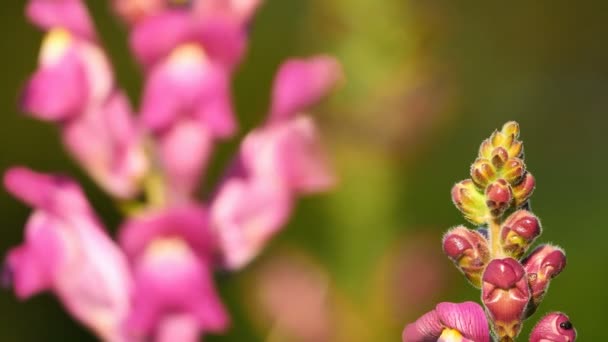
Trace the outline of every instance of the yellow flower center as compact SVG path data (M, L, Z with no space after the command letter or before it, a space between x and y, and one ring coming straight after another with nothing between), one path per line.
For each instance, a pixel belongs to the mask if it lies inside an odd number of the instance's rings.
M44 65L55 64L63 57L73 42L73 37L69 31L61 27L57 27L50 30L45 36L42 43L39 58L39 63Z
M438 342L460 342L464 339L460 332L454 329L447 328L443 330L441 335L437 341Z

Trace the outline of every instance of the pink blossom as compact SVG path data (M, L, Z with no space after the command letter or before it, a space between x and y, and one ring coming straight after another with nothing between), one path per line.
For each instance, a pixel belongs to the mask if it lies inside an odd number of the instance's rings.
M126 323L131 334L138 337L146 337L158 334L158 340L168 340L178 329L184 341L195 340L202 332L223 332L227 327L230 321L214 288L210 260L215 244L209 231L207 215L203 208L192 206L171 208L145 213L128 221L121 229L120 242L130 260L134 278L134 294L131 311Z
M317 130L311 118L304 115L296 115L319 100L336 80L340 71L337 62L327 57L316 57L302 60L295 59L287 62L280 68L274 86L272 103L268 121L265 125L250 132L244 139L235 162L218 191L211 206L212 225L217 234L226 266L232 270L242 267L255 257L270 238L287 223L297 194L318 192L326 190L333 185L334 179L320 145ZM298 85L301 92L294 92Z
M120 250L105 233L78 185L66 178L42 174L23 168L12 168L6 174L4 180L5 186L13 195L35 209L26 224L25 243L10 250L7 257L6 266L11 276L17 296L24 299L42 291L52 291L73 316L106 340L117 341L122 340L121 323L128 313L131 282L126 259Z
M48 31L42 43L38 68L28 81L22 95L22 107L34 117L59 124L65 146L73 156L92 176L104 190L117 197L124 198L132 197L139 189L139 185L148 167L144 153L140 130L136 128L127 99L120 91L115 90L114 79L108 59L94 38L94 32L85 7L80 1L62 0L31 0L28 6L28 13L32 20Z

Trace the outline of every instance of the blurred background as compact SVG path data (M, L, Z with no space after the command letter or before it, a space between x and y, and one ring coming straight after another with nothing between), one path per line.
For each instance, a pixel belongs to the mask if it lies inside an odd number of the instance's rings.
M347 74L341 88L315 112L341 181L333 193L302 200L288 226L253 264L238 274L218 274L218 284L234 320L228 335L206 337L205 341L399 341L403 326L442 301L479 300L479 292L469 286L441 251L440 239L445 229L465 222L450 200L450 188L455 182L468 177L468 169L482 140L509 119L520 122L528 167L537 178L537 188L532 200L533 211L541 218L545 232L539 240L565 247L569 266L554 282L538 313L528 321L520 339L525 341L531 328L544 312L559 310L568 313L584 342L605 339L605 309L608 304L608 226L603 219L608 202L608 89L607 2L601 0L572 3L567 1L459 2L400 0L266 0L255 19L248 58L237 73L234 89L242 134L263 120L273 73L284 58L325 52L339 57ZM42 34L24 21L22 1L4 2L0 22L1 76L0 170L19 163L39 170L67 172L79 178L107 227L117 227L121 217L109 198L91 183L63 151L54 127L28 118L17 111L18 90L34 67ZM20 304L9 290L0 294L0 341L94 341L93 337L71 320L51 295L42 295ZM112 15L106 0L88 2L119 79L134 101L138 100L142 77L126 48L126 31ZM0 246L2 253L22 240L22 227L29 210L1 191L2 224ZM217 150L208 182L216 180L239 143L237 138Z

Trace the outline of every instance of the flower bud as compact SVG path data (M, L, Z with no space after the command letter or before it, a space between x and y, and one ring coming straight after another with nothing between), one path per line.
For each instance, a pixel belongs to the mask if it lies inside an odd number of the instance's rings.
M500 341L512 341L519 333L521 329L522 317L527 304L530 298L530 293L525 275L523 267L515 259L509 258L503 259L495 259L491 261L484 271L482 279L482 300L493 322L493 328Z
M516 158L510 158L505 164L502 171L502 176L508 183L512 184L516 184L520 182L525 173L525 165L522 159Z
M443 249L445 254L454 262L457 267L476 288L481 287L481 278L484 268L488 262L490 254L487 240L477 231L470 230L463 226L458 226L448 231L443 238Z
M531 173L527 172L523 178L520 183L512 187L513 196L515 200L515 206L519 207L525 203L529 199L533 192L535 187L535 180Z
M502 126L501 132L506 135L511 136L513 136L515 140L519 137L520 131L519 124L514 121L510 121L506 123Z
M501 230L501 243L505 252L510 256L516 259L520 259L528 248L541 233L541 227L538 218L528 211L524 210L519 210L510 215L503 224Z
M464 215L465 218L471 222L478 225L484 223L489 213L488 209L486 205L484 195L476 187L471 179L467 179L456 184L452 189L451 193L453 202Z
M489 185L486 189L485 195L486 199L486 204L491 214L496 217L501 216L504 212L510 205L513 197L510 185L503 179L500 179L495 182Z
M491 160L492 164L498 169L501 169L509 159L509 155L506 149L502 147L497 147L492 151Z
M470 170L471 177L475 184L484 189L488 184L494 180L496 175L496 171L492 164L486 159L482 158L478 158L471 166L471 172Z
M548 288L551 279L557 276L566 266L566 257L564 251L558 247L547 244L538 247L526 258L522 261L528 277L528 281L531 291L531 299L526 314L527 317L534 313L536 309L540 304Z
M562 342L576 342L576 331L569 319L566 315L560 312L554 312L548 314L539 321L534 328L530 336L530 342L541 342L545 341Z

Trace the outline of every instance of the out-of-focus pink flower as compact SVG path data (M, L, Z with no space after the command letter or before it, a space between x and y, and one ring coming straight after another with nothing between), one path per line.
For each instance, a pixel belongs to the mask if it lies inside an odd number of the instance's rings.
M26 11L34 22L48 31L41 46L38 68L28 81L22 94L21 103L24 110L39 119L58 123L62 130L63 139L67 149L104 189L113 195L122 198L132 197L138 190L140 182L147 170L147 163L142 146L141 133L136 129L126 97L120 92L114 89L114 79L108 59L96 41L94 31L86 9L79 0L31 0Z
M205 210L198 207L191 206L170 208L157 212L148 212L130 220L121 229L120 242L131 262L134 279L133 306L126 324L130 333L134 336L143 338L159 334L158 339L169 338L176 329L182 331L184 341L195 341L202 332L220 332L225 330L229 323L229 318L214 288L210 263L210 259L214 244L212 237L208 229L208 220Z
M187 13L173 10L147 19L136 26L131 37L131 44L138 59L148 71L141 109L141 123L157 137L160 163L164 173L171 202L186 202L198 184L215 140L230 136L236 131L236 123L233 114L230 91L230 80L232 69L240 59L244 50L245 36L238 29L226 22L212 20L200 22Z
M13 195L35 209L26 225L25 242L9 251L6 262L6 266L11 277L17 296L24 299L44 290L52 291L74 317L93 330L102 338L109 341L122 341L121 324L129 309L129 298L131 287L131 280L126 259L120 250L104 232L78 185L66 178L42 174L23 168L12 168L6 174L4 180L5 186Z
M327 56L321 55L306 59L292 59L283 63L276 76L274 83L272 95L272 102L269 117L269 121L274 122L289 119L316 103L328 93L342 76L341 68L338 62L334 58Z
M483 308L478 304L473 302L455 303L444 302L437 305L435 309L425 314L413 323L407 325L404 330L402 336L403 342L428 342L432 341L445 342L489 342L490 338L488 324Z
M547 315L539 321L532 331L530 338L530 342L576 342L576 331L569 319L565 314L559 312L555 312Z
M281 336L281 340L295 340L305 342L320 342L332 340L334 324L330 304L330 287L329 274L307 256L290 252L282 252L256 268L254 275L254 289L256 293L255 318L260 318L260 308L271 328L271 334L275 333Z
M323 191L334 185L334 179L319 143L319 137L312 119L303 115L297 115L318 101L336 80L336 75L340 74L338 62L327 57L314 57L309 59L296 59L286 62L280 69L274 85L272 103L268 121L265 125L249 133L244 139L235 162L217 193L211 206L211 214L212 226L217 234L226 266L231 269L237 269L243 266L256 256L265 244L287 221L297 194ZM293 91L299 87L300 93Z
M81 0L29 0L26 9L26 14L30 21L44 30L50 30L54 28L61 27L82 38L92 40L96 40L96 34L91 19L85 6Z
M73 32L62 26L52 27L46 34L40 51L38 68L28 81L21 96L21 105L24 110L39 119L60 122L77 116L89 109L98 106L103 103L112 91L113 83L113 77L109 63L104 53L95 43L79 37Z
M140 184L148 169L148 161L144 150L142 134L135 125L128 100L122 92L114 92L102 106L91 109L79 116L66 122L62 127L64 144L74 157L104 189L115 196L122 198L128 198L136 194L139 188Z

